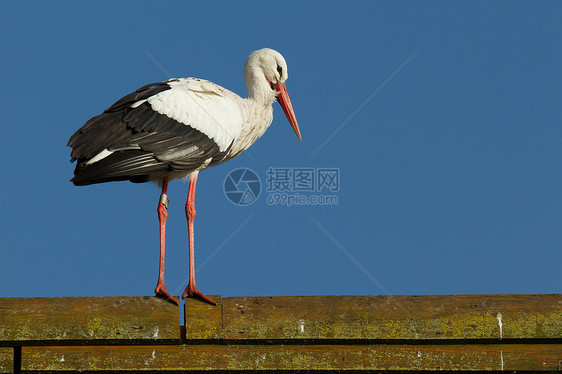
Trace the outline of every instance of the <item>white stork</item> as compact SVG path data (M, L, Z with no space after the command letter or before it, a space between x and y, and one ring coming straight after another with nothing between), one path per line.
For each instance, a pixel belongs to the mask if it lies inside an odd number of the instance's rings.
M162 189L157 209L160 226L160 257L158 282L155 291L156 295L178 305L177 301L166 290L164 280L165 248L165 228L168 208L167 187L170 180L188 177L190 181L185 209L188 225L189 249L189 284L181 297L198 297L212 304L217 304L197 289L194 274L194 197L198 173L208 167L220 164L235 157L248 148L266 131L273 119L273 103L277 98L297 136L301 139L300 131L285 84L288 77L286 62L281 54L271 49L266 48L252 52L243 67L248 96L245 100L232 92L211 82L195 78L171 79L161 83L149 84L122 98L101 114L92 118L69 139L68 146L72 148L70 161L77 161L72 182L76 185L85 185L114 181L128 180L132 182L156 181Z

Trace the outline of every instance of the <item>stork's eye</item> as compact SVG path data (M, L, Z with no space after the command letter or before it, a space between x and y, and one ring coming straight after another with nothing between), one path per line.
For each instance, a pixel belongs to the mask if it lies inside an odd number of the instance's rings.
M277 65L277 72L278 72L280 77L282 77L282 72L283 70L281 66Z

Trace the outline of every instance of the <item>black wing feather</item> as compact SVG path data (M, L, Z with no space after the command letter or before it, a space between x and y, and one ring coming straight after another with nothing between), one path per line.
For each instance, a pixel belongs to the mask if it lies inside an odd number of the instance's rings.
M68 146L72 147L71 157L72 161L77 160L77 164L72 181L75 185L82 185L124 180L135 182L144 182L150 180L152 175L175 171L189 172L195 170L211 157L213 165L223 160L228 151L220 152L217 144L202 132L155 111L145 102L132 109L130 105L172 88L165 82L146 85L119 100L101 114L92 118L69 139ZM93 157L106 149L114 153L94 163L87 164Z

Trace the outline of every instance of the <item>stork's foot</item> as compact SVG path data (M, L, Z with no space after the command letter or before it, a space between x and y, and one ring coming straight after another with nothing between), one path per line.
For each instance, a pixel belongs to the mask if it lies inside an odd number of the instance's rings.
M204 294L197 290L196 286L191 286L191 284L188 284L188 285L183 294L182 295L183 300L187 297L198 298L212 305L217 305L217 303Z
M178 301L169 294L166 290L164 284L159 283L156 288L155 291L156 296L168 301L174 304L179 306L179 305Z

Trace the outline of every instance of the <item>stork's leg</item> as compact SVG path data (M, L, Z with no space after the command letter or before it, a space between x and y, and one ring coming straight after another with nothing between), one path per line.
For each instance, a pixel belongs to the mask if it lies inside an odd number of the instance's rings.
M194 249L194 220L196 213L194 205L195 192L198 173L197 171L190 174L190 182L187 200L185 208L188 225L189 253L189 282L181 298L192 297L197 297L211 304L216 305L214 301L199 291L197 289L195 281Z
M157 209L160 226L160 254L159 275L157 285L155 290L156 296L168 300L176 305L179 305L177 300L172 297L166 290L164 282L165 254L165 236L166 222L168 214L167 211L168 203L167 192L168 180L164 178L162 188L162 194L161 194Z

